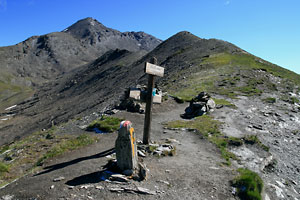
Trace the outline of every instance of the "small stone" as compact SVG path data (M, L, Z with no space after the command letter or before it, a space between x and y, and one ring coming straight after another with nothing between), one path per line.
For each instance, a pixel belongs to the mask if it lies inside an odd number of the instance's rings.
M122 188L112 187L114 188L107 188L112 192L119 192L117 193L124 191L124 189Z
M168 138L167 137L166 142L174 143L178 143L180 142L175 139L172 139Z
M105 187L99 185L95 187L97 188L95 189L103 190L104 188Z
M14 196L15 195L4 195L6 196L2 196L1 200L13 200Z
M291 181L294 185L298 185L296 181L292 180Z
M138 155L138 156L142 157L146 157L146 155L140 150L137 151Z
M120 174L112 174L109 178L109 180L113 181L124 182L128 182L128 180L124 175Z
M51 184L50 189L54 189L54 187L56 186L52 185Z
M54 179L53 178L53 182L57 182L61 181L65 179L66 178L62 176Z
M68 189L73 189L75 187L73 186L68 186Z
M165 184L168 185L169 185L171 184L167 181L161 180L157 181Z
M91 185L83 185L79 188L81 189L85 189L92 188L95 186Z
M165 170L166 173L170 173L172 171L168 170Z
M144 180L147 179L147 171L149 171L146 166L145 164L141 163L137 164L139 165L139 178L140 180Z
M138 193L145 194L154 195L157 193L154 191L150 191L149 189L140 187L137 187L137 188Z

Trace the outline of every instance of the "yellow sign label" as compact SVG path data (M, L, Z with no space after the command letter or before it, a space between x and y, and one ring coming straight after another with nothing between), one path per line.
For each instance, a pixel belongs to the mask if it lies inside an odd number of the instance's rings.
M131 142L132 148L132 157L136 156L135 155L135 151L134 148L135 150L134 143L135 139L133 135L134 131L134 129L132 126L129 131L130 131Z

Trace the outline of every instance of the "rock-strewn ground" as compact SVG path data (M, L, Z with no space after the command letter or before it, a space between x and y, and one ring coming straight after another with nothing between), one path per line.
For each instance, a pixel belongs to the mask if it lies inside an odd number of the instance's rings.
M142 182L132 181L127 186L101 181L100 174L103 165L107 163L106 155L111 155L117 133L101 135L98 143L60 157L49 162L45 168L40 174L28 175L0 190L0 197L5 198L11 196L15 199L33 199L31 198L43 199L129 199L236 199L232 194L232 189L229 182L235 175L235 170L231 167L219 166L222 161L218 150L215 146L191 131L183 130L167 130L162 123L173 120L180 119L179 114L183 113L186 104L177 104L172 102L168 102L160 106L155 106L152 125L151 140L159 142L164 142L167 137L179 141L172 144L176 147L176 156L162 157L151 156L144 158L144 162L149 170L148 179ZM120 112L115 115L125 117L132 122L137 134L138 139L142 139L142 134L144 115L134 113ZM122 193L115 193L110 191L111 188L130 187L139 186L155 192L155 195L149 195ZM62 176L66 179L58 182L53 182L54 179Z

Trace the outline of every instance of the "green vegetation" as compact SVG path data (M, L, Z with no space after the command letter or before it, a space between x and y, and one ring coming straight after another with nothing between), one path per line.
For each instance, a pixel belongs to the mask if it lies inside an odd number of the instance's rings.
M89 135L83 134L73 139L65 140L60 143L56 145L46 152L46 154L37 161L36 165L39 166L43 165L44 161L48 159L62 154L68 151L70 151L78 148L84 146L94 143L94 139L93 137Z
M33 94L33 90L29 87L24 86L20 85L16 85L11 83L11 81L13 78L13 76L9 74L5 74L5 73L0 75L0 110L20 102L29 97Z
M269 151L269 147L268 147L261 142L256 135L246 136L243 138L227 137L222 134L219 129L221 122L214 120L211 116L203 115L204 116L197 117L193 120L180 120L168 122L166 125L169 128L188 128L195 129L207 139L218 147L220 151L222 156L226 161L224 164L231 165L230 159L234 159L237 160L237 157L232 153L228 151L228 146L240 146L244 144L244 143L249 144L256 144L266 151Z
M9 145L5 145L1 147L0 150L0 154L1 154L9 149Z
M292 104L299 103L300 102L298 98L294 97L290 97L290 101Z
M117 117L102 116L101 119L95 120L87 127L87 130L93 130L94 128L98 128L100 130L104 132L113 132L119 129L120 125L120 122L124 120L125 119L115 118Z
M241 168L237 171L241 174L233 180L233 186L238 188L238 195L241 199L246 200L262 200L261 193L263 189L263 182L261 178L260 178L258 174L250 170L242 168Z
M216 120L215 120L210 116L204 115L199 117L198 117L193 120L187 121L180 120L167 123L167 127L170 128L188 128L195 129L206 138L220 149L222 157L227 161L223 164L230 165L231 165L230 159L237 159L235 155L227 150L228 144L229 139L223 136L219 130L220 122Z
M216 105L220 105L233 108L237 108L235 105L224 99L219 99L213 98L214 102L215 100Z
M216 120L215 120L210 116L206 115L202 115L204 116L197 117L193 120L185 121L184 120L180 120L169 122L167 123L167 127L170 128L187 128L196 129L202 134L207 137L209 136L207 135L211 135L216 134L214 135L220 134L219 128L220 122Z
M42 165L45 160L72 150L88 145L97 141L97 136L83 135L78 136L72 135L63 135L58 133L59 129L54 126L50 129L45 131L39 131L32 134L18 141L16 141L11 144L0 147L0 151L2 155L3 159L0 158L0 172L0 186L4 185L18 178L23 176L28 173L34 171L38 169L37 165Z
M8 172L9 168L8 165L7 165L4 163L0 162L0 175L1 175L6 172Z
M195 58L192 62L193 68L180 71L171 78L165 86L164 90L166 90L172 95L186 101L190 101L195 96L204 91L213 94L217 94L232 98L236 98L240 95L249 96L257 96L262 94L264 90L277 91L277 86L263 73L269 73L284 80L280 81L285 85L290 85L288 89L293 89L295 85L300 86L300 78L298 74L267 62L249 54L235 53L237 54L221 53L202 58ZM183 76L190 76L186 79L182 79Z
M203 64L213 64L216 66L220 66L229 65L234 66L234 65L238 66L242 69L259 69L270 73L274 75L275 76L283 78L291 81L300 86L300 82L299 75L291 71L270 63L262 60L254 56L247 54L236 54L222 53L220 54L216 54L215 56L211 56L207 58L203 61Z
M300 100L298 98L289 96L290 95L284 95L280 97L281 100L291 104L300 103Z
M276 103L276 98L270 97L267 98L261 100L265 101L263 102L270 103Z
M250 135L246 136L243 138L246 144L256 144L262 148L263 150L268 151L269 151L269 147L263 144L256 135Z

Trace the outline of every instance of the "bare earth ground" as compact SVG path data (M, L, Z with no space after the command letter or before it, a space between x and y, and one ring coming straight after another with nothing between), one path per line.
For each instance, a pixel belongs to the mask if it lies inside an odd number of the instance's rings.
M46 167L40 173L28 175L0 190L0 196L3 199L204 199L237 199L232 194L232 189L229 183L236 174L234 168L221 166L222 159L217 148L212 144L194 133L184 130L167 130L162 123L169 121L180 119L179 115L184 112L187 104L177 104L172 101L168 101L160 105L155 105L152 121L152 125L151 140L159 142L169 138L176 139L179 143L173 143L176 147L176 156L162 157L149 156L144 158L144 162L149 170L147 181L140 182L131 180L128 186L139 186L156 192L156 195L149 195L125 193L114 193L108 190L114 187L121 187L121 185L100 180L100 173L107 162L106 156L112 154L117 133L107 134L99 136L99 142L90 146L69 153L48 162ZM121 116L132 122L138 139L142 139L144 115L135 113L119 112L115 116ZM62 176L66 179L56 182L52 180Z

